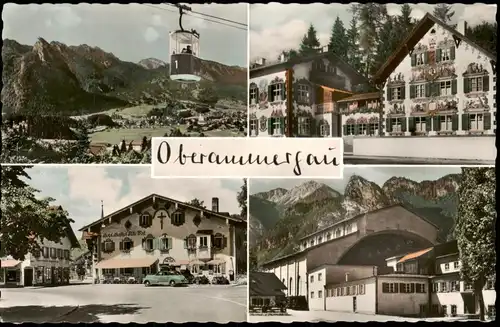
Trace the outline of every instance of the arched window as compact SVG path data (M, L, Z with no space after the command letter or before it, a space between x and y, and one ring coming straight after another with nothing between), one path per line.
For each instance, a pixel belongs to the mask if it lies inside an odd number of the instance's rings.
M326 236L327 240L330 240L332 235L331 234L329 231Z
M152 217L149 213L145 212L140 215L140 218L139 225L144 228L150 227L152 224Z
M322 242L322 238L320 235L318 238L318 244Z
M293 279L294 278L290 277L289 284L289 294L287 295L291 296L293 293Z
M171 216L171 221L172 225L176 226L180 226L184 224L185 222L185 215L183 211L181 210L176 210Z
M298 289L297 295L301 295L302 293L302 291L301 278L299 274L297 281Z
M336 237L340 237L341 236L341 232L340 229L337 229L335 235Z

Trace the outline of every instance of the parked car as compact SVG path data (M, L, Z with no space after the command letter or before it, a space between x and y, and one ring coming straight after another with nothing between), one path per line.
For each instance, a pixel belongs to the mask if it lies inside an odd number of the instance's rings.
M189 270L185 269L180 271L183 276L187 279L189 283L193 283L195 277L194 276Z
M229 280L226 278L222 276L215 276L214 278L213 276L211 283L213 284L222 285L226 285L230 284Z
M148 275L143 279L143 283L145 286L158 285L180 286L188 284L188 280L180 273L171 271L168 272L164 271L160 271L153 275Z
M194 277L193 282L195 284L210 284L210 281L206 276L202 275L200 276L198 276Z

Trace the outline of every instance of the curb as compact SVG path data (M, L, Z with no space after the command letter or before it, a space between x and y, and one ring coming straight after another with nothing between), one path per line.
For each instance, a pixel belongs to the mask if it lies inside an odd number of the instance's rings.
M73 313L81 307L78 305L77 305L65 313L62 314L47 322L52 323L60 323L58 320L69 315Z

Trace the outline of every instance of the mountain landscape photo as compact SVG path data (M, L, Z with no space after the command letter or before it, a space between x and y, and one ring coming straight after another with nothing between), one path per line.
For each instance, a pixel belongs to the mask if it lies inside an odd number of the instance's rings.
M73 157L62 162L148 162L143 153L153 136L246 136L247 121L246 106L247 98L246 31L220 24L221 20L202 18L209 14L217 18L230 13L246 18L247 5L192 5L201 18L195 19L189 16L183 20L185 26L195 27L200 36L199 76L202 80L195 82L170 80L169 32L179 29L178 9L171 4L146 7L140 4L118 5L59 4L25 5L7 4L3 13L4 26L2 52L2 122L3 139L12 139L12 133L25 135L32 140L21 145L18 137L12 147L17 150L6 157L2 162L61 162L60 157ZM69 151L71 142L79 144L80 150ZM79 159L72 154L83 151ZM111 18L103 27L104 17ZM234 47L240 43L245 46L240 49ZM133 27L128 23L133 18Z
M250 247L259 264L286 255L291 254L299 250L299 239L341 220L398 203L440 227L440 239L445 240L452 237L454 222L458 204L458 198L457 193L461 177L460 173L450 173L434 180L428 180L416 181L406 177L396 176L389 177L382 182L376 183L358 174L351 175L342 189L327 185L325 181L309 181L301 183L290 188L274 188L267 191L250 194L249 210L250 218L249 223ZM254 180L250 185L251 192L253 187Z

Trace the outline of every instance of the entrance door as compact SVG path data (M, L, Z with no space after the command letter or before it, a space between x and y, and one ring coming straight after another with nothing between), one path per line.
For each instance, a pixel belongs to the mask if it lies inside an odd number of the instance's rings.
M465 314L476 314L476 300L475 296L471 293L465 293L463 294L464 308Z
M353 312L356 312L357 310L357 301L356 297L353 297Z
M24 271L24 286L33 286L33 282L34 272L32 268L25 268Z

